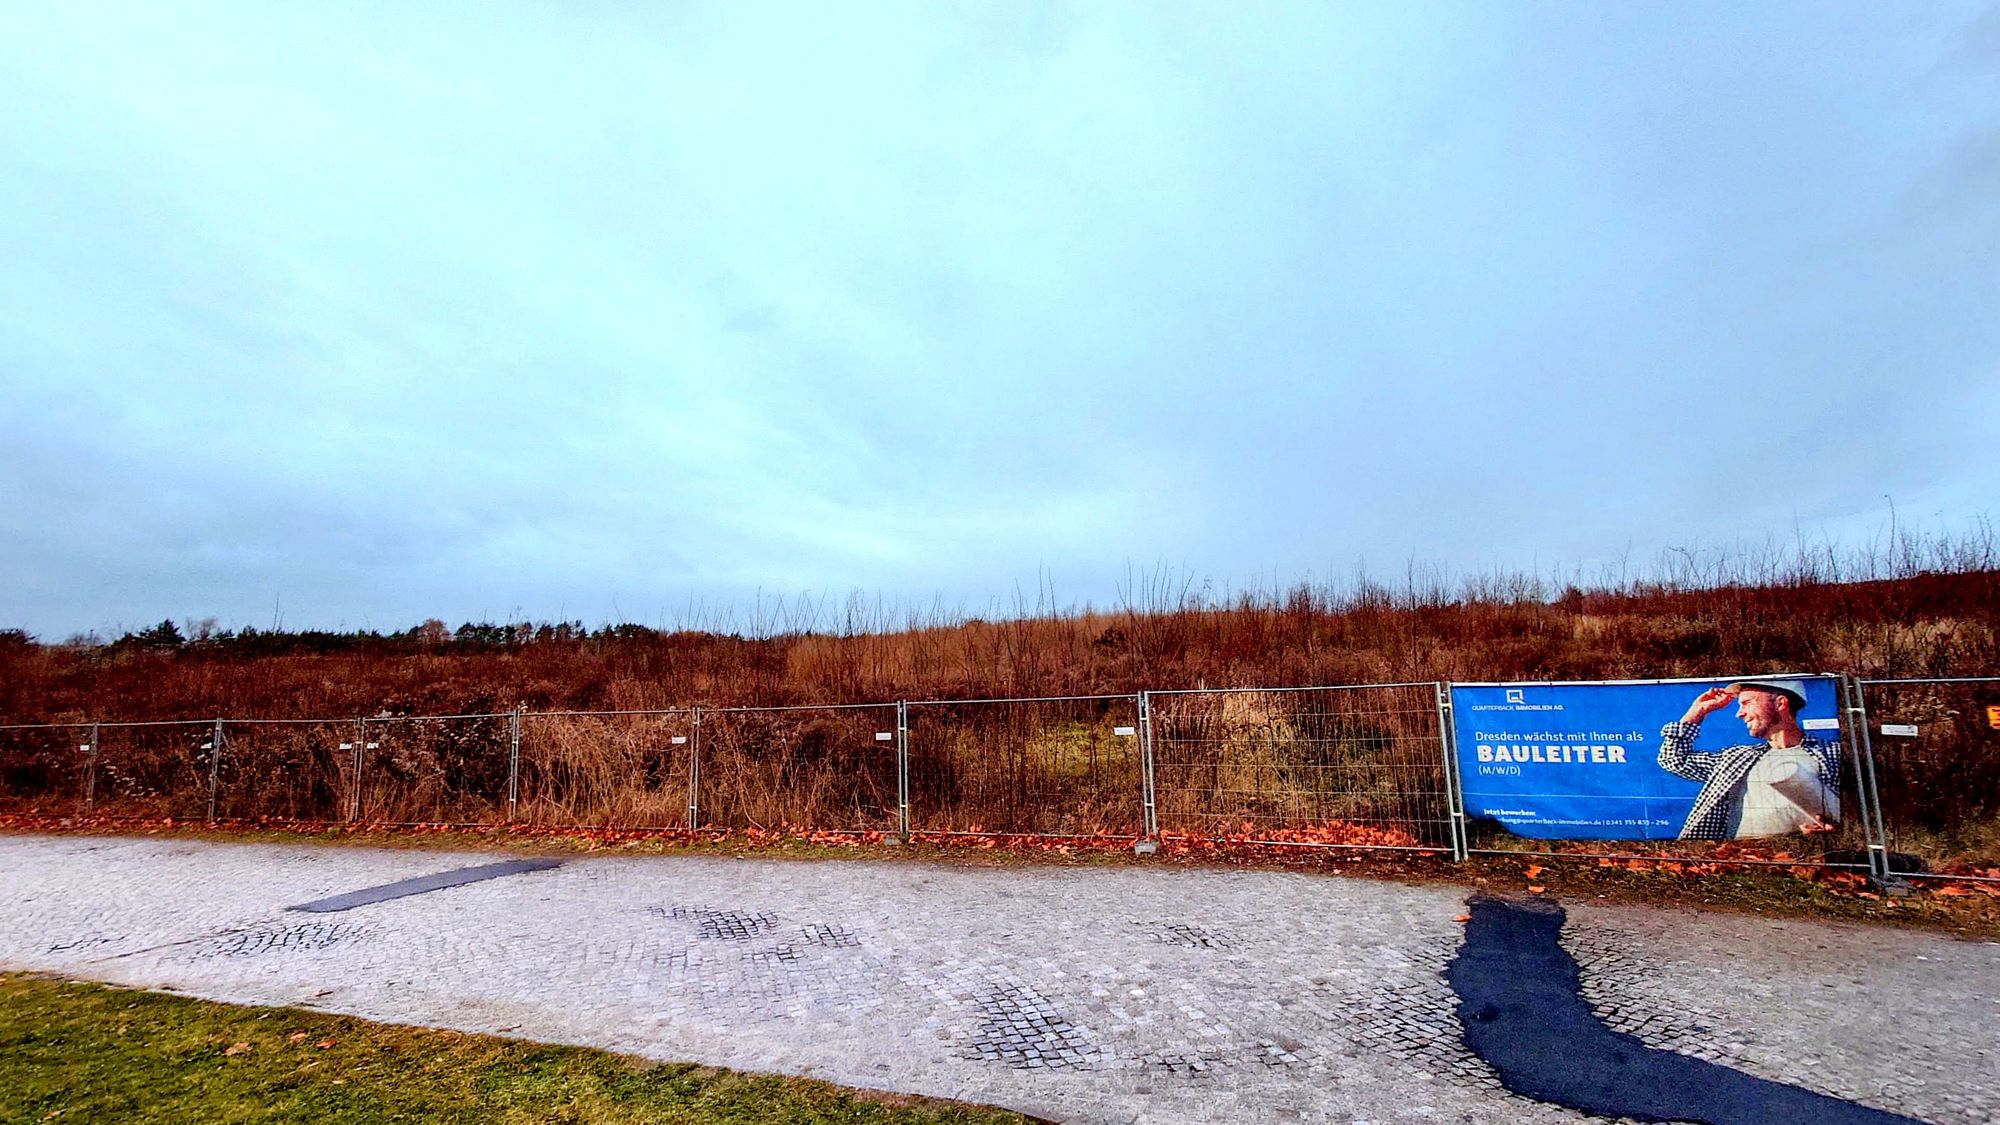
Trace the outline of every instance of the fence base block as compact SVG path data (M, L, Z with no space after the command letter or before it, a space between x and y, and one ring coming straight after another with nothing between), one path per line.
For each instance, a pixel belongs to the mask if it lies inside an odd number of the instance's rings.
M1870 878L1870 884L1875 890L1889 898L1906 898L1915 894L1916 888L1908 881L1895 875L1891 875L1885 878Z
M1159 848L1158 842L1151 840L1141 840L1134 845L1134 854L1140 856L1148 856L1156 854Z

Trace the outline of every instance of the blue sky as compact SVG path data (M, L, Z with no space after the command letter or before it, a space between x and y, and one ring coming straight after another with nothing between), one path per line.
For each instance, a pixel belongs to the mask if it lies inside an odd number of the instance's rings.
M186 4L64 3L0 8L0 621L45 635L194 616L241 624L395 628L427 618L673 621L809 590L982 611L1041 589L1061 603L1114 601L1129 569L1167 568L1233 589L1426 563L1451 570L1606 566L1680 546L1878 535L1890 514L1943 527L1991 512L2000 466L2000 6L1970 4Z

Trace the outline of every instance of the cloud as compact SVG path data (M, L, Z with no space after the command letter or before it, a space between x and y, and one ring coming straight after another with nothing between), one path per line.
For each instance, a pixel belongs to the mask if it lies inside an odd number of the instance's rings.
M259 621L282 589L293 621L632 612L764 589L858 588L977 604L1034 571L1073 575L1076 597L1108 599L1128 559L1170 558L1225 580L1418 555L1473 566L1741 535L1793 520L1867 518L1888 491L1956 511L2000 482L1974 451L1992 418L1994 246L1983 72L1939 65L1969 42L1957 17L1757 10L1695 25L1647 8L1526 14L1485 7L1159 9L1116 5L572 8L61 5L0 15L0 155L0 421L11 486L0 500L0 612L46 632L187 613Z

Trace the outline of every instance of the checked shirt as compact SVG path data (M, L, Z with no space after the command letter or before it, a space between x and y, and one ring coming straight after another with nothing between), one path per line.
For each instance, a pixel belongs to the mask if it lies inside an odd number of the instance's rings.
M1713 751L1694 751L1693 745L1700 724L1674 721L1663 726L1657 764L1678 776L1704 783L1679 834L1682 839L1724 840L1733 838L1745 781L1757 763L1771 748L1768 743L1760 742ZM1798 747L1810 753L1818 764L1830 792L1839 793L1841 764L1838 746L1808 737Z

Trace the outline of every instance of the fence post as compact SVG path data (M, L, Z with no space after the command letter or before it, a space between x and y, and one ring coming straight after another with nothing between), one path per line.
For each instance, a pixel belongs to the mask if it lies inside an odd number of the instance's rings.
M356 740L352 745L353 754L349 797L348 822L353 823L359 820L362 804L362 773L364 766L364 753L367 742L367 718L359 718L357 722Z
M1848 746L1855 771L1855 789L1859 803L1871 879L1885 884L1890 878L1886 831L1881 812L1875 776L1871 735L1865 701L1865 690L1857 678L1849 674L1842 674L1840 682L1850 729Z
M692 834L698 827L700 754L699 750L701 717L701 709L695 706L692 710L692 718L689 745L689 756L688 829Z
M1143 828L1144 838L1135 845L1135 853L1141 855L1154 854L1158 849L1158 829L1156 799L1154 746L1150 692L1142 690L1136 694L1141 757L1141 773Z
M520 752L521 745L524 704L518 704L510 716L510 737L505 821L512 823L517 813Z
M897 701L896 706L896 739L898 802L898 834L902 843L909 844L911 837L910 796L909 789L909 730L907 701Z
M1455 717L1448 683L1438 682L1435 687L1448 810L1448 831L1453 861L1464 861L1469 856L1469 841L1455 739Z
M100 751L100 724L93 722L90 726L90 733L88 742L84 800L84 810L87 815L94 810L94 792L96 775L98 771Z
M217 802L219 783L219 764L223 752L224 730L224 720L218 717L214 722L210 745L209 786L207 821L211 824L216 823Z

